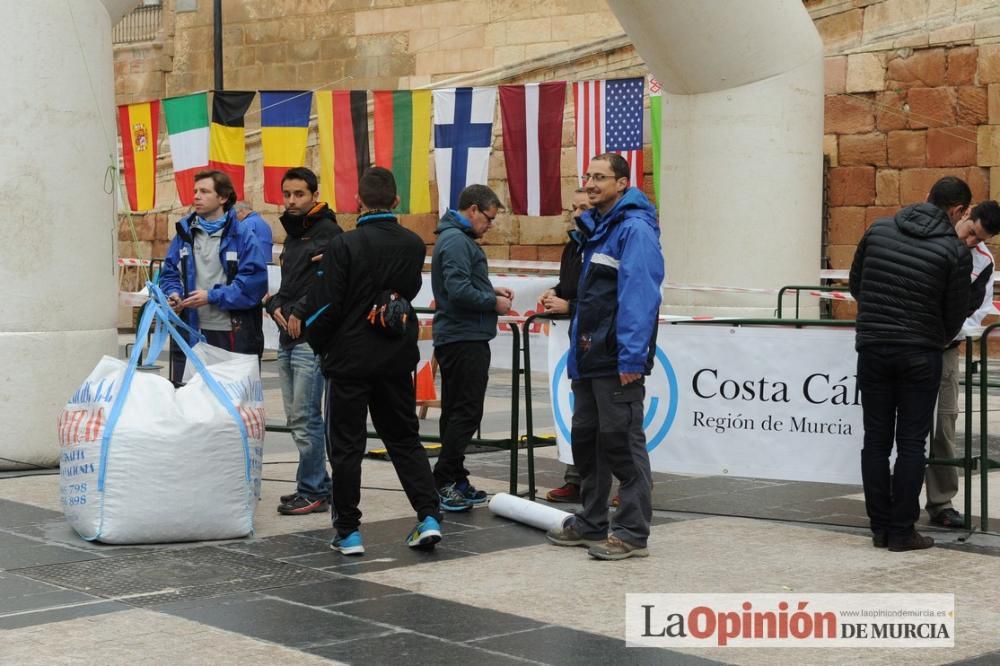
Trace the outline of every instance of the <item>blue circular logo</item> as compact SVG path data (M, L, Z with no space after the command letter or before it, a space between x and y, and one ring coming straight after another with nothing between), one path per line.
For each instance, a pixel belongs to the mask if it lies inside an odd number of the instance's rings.
M646 380L646 394L644 404L644 420L643 425L647 440L646 451L651 452L664 441L675 419L678 407L678 391L676 374L665 352L657 345L652 373ZM569 350L567 350L556 364L551 380L550 390L552 398L556 428L566 441L571 441L571 422L574 403L567 368Z

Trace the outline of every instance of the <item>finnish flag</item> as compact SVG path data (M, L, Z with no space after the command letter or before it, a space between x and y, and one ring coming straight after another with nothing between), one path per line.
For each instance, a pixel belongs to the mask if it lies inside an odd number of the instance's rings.
M460 87L433 91L434 111L434 150L439 199L439 213L443 215L448 208L457 208L458 195L469 184L486 184L492 143L492 129L496 100L496 87Z

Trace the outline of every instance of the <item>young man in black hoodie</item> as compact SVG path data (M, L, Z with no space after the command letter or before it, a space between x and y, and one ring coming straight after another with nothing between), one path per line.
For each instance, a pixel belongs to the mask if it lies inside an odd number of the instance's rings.
M420 290L426 247L419 236L400 225L391 210L399 204L394 177L386 168L371 167L361 177L357 191L361 211L356 230L339 236L330 244L320 265L321 276L309 291L306 337L323 358L323 371L327 379L327 430L333 478L334 527L336 532L330 548L348 556L364 554L359 511L362 460L366 449L368 411L419 521L405 541L412 548L432 548L441 538L437 494L426 453L420 442L413 373L419 360L417 316L410 303ZM383 313L372 305L395 304Z
M902 208L894 217L877 220L859 242L850 272L850 291L858 302L856 333L857 373L863 412L864 436L861 463L865 500L875 547L898 551L931 548L934 539L919 534L913 527L920 514L919 497L925 474L925 442L930 430L942 373L943 351L960 330L968 313L972 264L968 248L958 238L954 226L963 216L972 198L969 186L957 177L943 177L932 186L927 202ZM889 458L895 440L897 457L890 477Z
M331 209L324 203L318 201L318 184L316 175L308 168L298 167L287 171L281 184L286 212L279 218L287 234L280 258L282 279L280 290L267 301L266 309L279 327L278 363L284 408L293 439L299 451L299 463L296 478L296 492L281 497L278 512L285 515L299 515L329 510L330 476L327 471L324 424L322 413L323 379L319 360L303 335L303 322L306 317L306 295L311 284L315 279L319 260L330 242L342 232Z

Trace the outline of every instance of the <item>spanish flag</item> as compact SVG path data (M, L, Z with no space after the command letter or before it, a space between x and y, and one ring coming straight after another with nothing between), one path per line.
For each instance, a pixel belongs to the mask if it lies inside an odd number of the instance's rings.
M232 180L238 199L244 199L245 149L244 120L247 111L255 96L256 92L242 92L216 91L213 95L212 121L210 128L209 167L227 173Z
M374 91L374 136L375 164L391 170L395 176L400 201L398 213L427 213L431 211L428 168L430 149L431 119L431 91Z
M306 91L276 92L267 92L261 91L261 132L264 172L264 199L266 203L283 204L281 181L284 173L290 168L304 165L308 133L309 116L312 103L312 92Z
M155 205L156 167L159 115L160 105L158 100L144 103L118 106L118 122L121 139L125 172L125 181L129 206L132 212L151 210Z
M320 91L316 92L319 137L321 158L321 195L334 211L351 213L359 211L356 199L360 176L370 164L368 137L367 91Z

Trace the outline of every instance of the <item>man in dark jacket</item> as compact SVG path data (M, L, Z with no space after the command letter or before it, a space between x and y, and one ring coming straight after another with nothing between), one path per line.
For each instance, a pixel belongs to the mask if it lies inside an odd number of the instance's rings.
M573 457L581 476L582 508L562 528L550 531L547 538L556 545L589 547L588 553L596 559L613 560L648 556L647 543L652 515L650 467L643 425L644 376L652 371L664 268L656 210L640 190L629 186L630 165L619 154L600 154L590 161L585 183L592 208L579 216L577 225L584 239L582 268L575 310L571 322L568 367L574 398L571 438ZM608 505L612 474L620 481L620 507L609 524Z
M942 352L963 326L970 302L971 258L967 247L957 237L954 226L963 216L972 198L968 185L956 177L945 177L934 183L926 202L901 209L894 217L876 221L859 242L850 273L850 291L858 302L856 345L858 353L857 375L863 409L864 439L861 460L866 506L875 546L901 552L932 547L933 539L920 535L913 527L920 513L919 498L925 471L925 442L930 430L942 372ZM889 458L895 437L897 459L890 479Z
M324 375L328 378L326 418L332 476L335 536L330 547L346 555L363 555L359 508L362 461L367 442L367 415L370 410L374 427L388 450L390 458L419 522L405 539L411 548L429 548L441 540L437 495L427 456L420 442L412 374L419 360L417 317L409 303L420 291L426 248L419 236L400 225L391 210L399 204L394 177L386 168L370 167L361 177L357 191L361 211L356 230L339 236L328 246L320 266L321 275L310 289L306 335L312 347L322 354ZM390 328L382 327L383 316L370 317L373 305L390 303L403 306L386 314Z
M481 422L491 356L489 341L496 336L498 315L509 313L514 293L506 287L494 287L489 280L487 260L483 249L475 242L487 232L502 206L496 194L485 185L470 185L460 193L457 210L448 210L439 223L432 261L432 285L435 304L433 327L434 353L440 368L442 385L440 428L442 448L434 469L434 475L440 498L441 509L449 511L465 511L486 501L486 493L470 485L464 463L464 452Z
M207 170L195 174L194 212L176 224L176 234L168 249L159 280L159 286L167 296L174 310L210 344L234 352L260 355L263 351L263 340L261 302L267 287L266 259L261 252L252 227L240 224L233 209L236 199L235 190L229 176L219 171ZM170 375L175 384L181 384L186 358L172 343Z
M278 367L286 418L299 453L295 492L281 497L278 512L285 515L300 515L329 510L330 477L327 471L325 434L322 412L323 378L319 360L303 336L302 323L306 317L306 297L310 286L316 278L317 262L332 239L342 232L331 209L324 203L318 201L318 182L315 173L303 166L286 171L281 184L285 209L280 221L287 234L280 259L282 279L280 290L267 301L266 309L279 328Z

